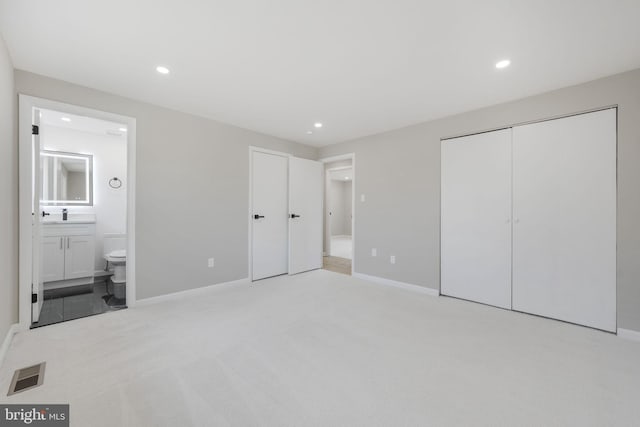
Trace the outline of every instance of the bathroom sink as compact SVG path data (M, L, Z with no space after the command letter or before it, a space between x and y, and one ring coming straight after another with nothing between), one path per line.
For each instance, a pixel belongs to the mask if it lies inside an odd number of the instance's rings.
M52 213L52 214L41 219L41 224L45 225L50 224L50 225L69 224L92 224L96 223L96 218L95 214L69 214L68 220L63 220L61 214Z
M48 224L91 224L96 223L95 219L70 219L65 221L63 220L59 220L53 219L55 220L45 220L40 222L45 225Z

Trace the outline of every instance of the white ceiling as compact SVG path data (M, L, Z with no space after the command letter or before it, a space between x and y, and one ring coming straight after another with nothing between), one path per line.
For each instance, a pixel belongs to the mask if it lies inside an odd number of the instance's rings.
M346 181L351 181L353 178L353 170L350 166L346 168L342 168L334 170L329 170L329 176L331 180Z
M535 94L640 67L640 0L326 0L322 1L300 0L174 0L170 1L0 0L0 27L17 68L222 121L275 136L318 146L347 140ZM510 57L512 66L504 70L495 70L495 61ZM161 64L171 68L170 76L157 75L155 67ZM324 123L323 129L307 135L316 120Z
M74 115L51 110L42 109L40 112L40 122L41 126L52 126L100 135L107 135L123 139L126 134L127 125L122 124L89 117Z

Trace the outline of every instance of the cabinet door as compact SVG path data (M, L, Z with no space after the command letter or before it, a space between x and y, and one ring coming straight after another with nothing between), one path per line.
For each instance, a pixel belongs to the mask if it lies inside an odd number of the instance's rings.
M515 127L513 137L514 183L513 287L513 309L610 331L616 330L616 110L608 110L523 126Z
M441 246L441 294L511 309L511 129L507 129L442 141Z
M43 237L42 240L40 256L41 260L41 282L48 282L62 280L64 279L64 275L65 261L64 257L65 253L65 238L60 236L54 237Z
M65 267L65 279L71 279L94 276L94 252L95 240L94 236L70 236L66 238Z

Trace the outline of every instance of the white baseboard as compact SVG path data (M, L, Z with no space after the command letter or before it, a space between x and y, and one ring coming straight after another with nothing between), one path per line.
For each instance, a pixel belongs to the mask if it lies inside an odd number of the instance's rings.
M190 295L196 295L207 291L216 288L236 285L245 283L249 283L249 278L234 280L236 281L223 282L211 285L167 294L136 300L135 307L145 306L171 300Z
M435 289L425 287L417 285L401 282L375 276L366 275L361 273L353 272L352 276L358 278L372 282L380 284L394 287L407 290L424 294L432 296L439 296L439 291Z
M640 342L640 331L638 331L627 329L619 328L618 327L617 332L618 337L629 340L636 341Z
M6 355L8 351L14 335L19 329L19 324L16 323L11 325L6 335L0 348L0 368L4 361Z

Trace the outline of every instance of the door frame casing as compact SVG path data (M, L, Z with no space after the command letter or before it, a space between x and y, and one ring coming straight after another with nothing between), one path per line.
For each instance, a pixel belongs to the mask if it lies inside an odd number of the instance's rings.
M356 169L356 154L353 152L332 156L319 159L318 161L324 164L342 160L351 160L352 164L351 166L353 171L352 187L352 241L351 275L355 274L355 267L356 229L355 225L356 221L356 180L357 176ZM323 201L326 196L326 169L325 171L325 178L323 184ZM327 231L325 226L324 235L326 236Z
M288 182L289 167L288 169L289 159L294 156L292 154L278 151L255 146L248 146L249 160L249 189L248 212L248 277L250 282L254 282L253 275L253 153L258 152L268 154L281 156L287 158L287 180ZM287 200L288 198L289 190L287 185ZM287 234L287 243L289 237ZM289 232L287 226L287 233Z
M136 237L135 230L136 148L136 119L131 117L23 94L19 94L18 138L19 174L19 289L18 296L19 330L28 330L31 324L32 262L33 241L32 224L32 208L32 112L34 108L51 110L125 124L127 128L127 258L126 272L127 276L126 298L128 308L135 306L136 298L135 243Z

